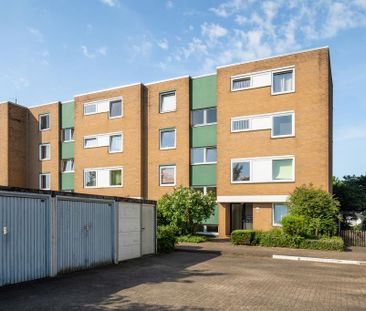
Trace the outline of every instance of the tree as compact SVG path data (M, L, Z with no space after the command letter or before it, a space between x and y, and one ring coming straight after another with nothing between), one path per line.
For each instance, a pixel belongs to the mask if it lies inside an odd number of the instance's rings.
M349 175L342 178L344 179L333 178L333 192L335 196L340 202L340 211L344 217L349 216L356 218L356 213L366 214L366 175L354 176L356 175L351 176Z
M308 185L303 185L296 188L290 196L288 200L289 213L291 215L304 217L305 225L308 234L318 237L325 235L331 236L335 234L336 230L336 223L339 218L339 203L333 196L333 195L319 188L315 188L312 184Z
M206 195L201 192L188 187L181 186L174 189L174 192L165 195L157 202L158 216L158 221L160 225L170 225L176 228L179 233L184 235L189 234L194 234L198 225L213 214L216 203L216 196L211 192Z

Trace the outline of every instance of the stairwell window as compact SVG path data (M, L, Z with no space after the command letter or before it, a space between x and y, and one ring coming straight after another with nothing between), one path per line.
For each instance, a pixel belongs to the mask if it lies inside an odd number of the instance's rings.
M62 136L63 142L70 142L74 141L74 128L66 128L62 130Z
M39 117L39 121L38 119L39 125L39 129L40 131L44 131L50 129L50 117L49 113L44 113L46 114L40 114Z
M74 159L69 159L65 160L62 160L61 165L61 169L63 173L67 173L74 172Z
M50 144L40 144L39 147L39 160L43 161L44 160L50 160Z
M174 165L168 165L166 166L160 166L159 171L160 169L160 186L175 186L176 184L176 166Z
M50 173L41 173L39 176L39 188L42 190L50 190Z
M191 151L191 164L196 164L194 165L201 164L209 164L216 163L217 159L217 149L213 147L205 147L201 148L192 148Z
M165 92L160 94L160 113L164 113L176 111L176 91L168 91L170 92Z
M216 108L208 108L210 109L205 109L193 110L191 114L191 123L192 127L199 126L214 124L217 122L217 115Z
M162 129L158 132L160 132L160 150L175 149L176 147L176 129L174 128L170 128L172 129Z
M289 69L291 70L284 70L272 73L272 95L282 94L287 93L294 92L294 69Z

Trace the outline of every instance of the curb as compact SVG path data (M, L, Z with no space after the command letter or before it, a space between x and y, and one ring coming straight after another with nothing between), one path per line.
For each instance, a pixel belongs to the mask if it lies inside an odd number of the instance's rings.
M316 262L323 263L343 264L354 265L366 265L366 261L349 260L333 259L324 258L306 257L299 256L279 255L273 255L272 258L275 259L285 260L300 261Z

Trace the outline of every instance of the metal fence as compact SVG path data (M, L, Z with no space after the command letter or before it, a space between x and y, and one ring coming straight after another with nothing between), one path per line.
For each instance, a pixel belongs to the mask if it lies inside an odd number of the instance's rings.
M104 264L116 263L120 260L138 257L145 254L156 252L156 225L150 226L148 234L151 240L144 238L146 225L140 227L146 220L154 224L156 220L155 201L133 199L58 192L33 190L4 187L0 187L0 286L53 276L64 272L85 269ZM148 249L148 252L131 254L130 243L133 232L127 232L122 236L118 234L121 230L120 226L126 226L129 222L120 211L123 206L132 206L138 210L136 214L142 218L137 221L139 228L135 230L141 230L142 234L138 235L139 239L135 241L140 249ZM146 205L152 212L155 221L148 220L141 211Z
M347 246L357 246L366 247L366 231L343 230L342 230L340 232L340 236L342 237L344 241Z

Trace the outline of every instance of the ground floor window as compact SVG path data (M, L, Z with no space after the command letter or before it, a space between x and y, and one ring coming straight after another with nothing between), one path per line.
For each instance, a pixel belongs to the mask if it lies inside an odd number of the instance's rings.
M273 225L276 226L280 226L280 221L281 223L282 218L288 214L288 208L286 204L282 203L274 203L273 206Z
M39 176L39 188L42 190L49 190L50 188L50 174L48 173L41 173Z

